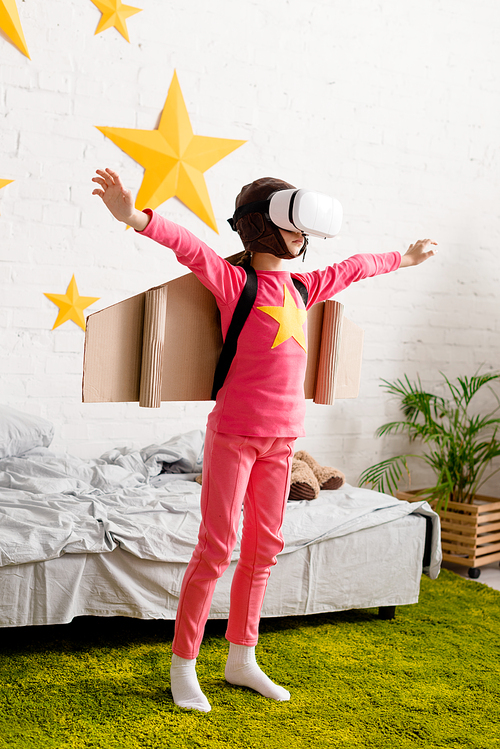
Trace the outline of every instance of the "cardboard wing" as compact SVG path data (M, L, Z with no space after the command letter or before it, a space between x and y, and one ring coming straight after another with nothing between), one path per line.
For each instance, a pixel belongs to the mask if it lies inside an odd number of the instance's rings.
M222 346L219 314L214 297L193 274L189 273L95 313L87 317L83 371L83 402L136 402L145 407L159 407L162 401L195 401L210 400L215 369ZM343 316L343 304L330 300L315 305L308 311L308 358L304 386L306 398L312 398L319 403L332 404L335 398L356 398L359 391L363 337L363 330Z

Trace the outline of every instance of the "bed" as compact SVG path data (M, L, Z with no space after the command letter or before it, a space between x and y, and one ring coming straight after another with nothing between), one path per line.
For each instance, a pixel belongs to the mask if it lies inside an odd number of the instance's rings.
M201 471L204 437L203 430L194 430L140 450L119 447L91 461L50 451L54 427L47 421L0 405L0 626L9 627L68 623L78 616L124 616L145 619L174 619L183 575L195 545L199 521L200 486L194 479ZM264 617L302 615L359 608L379 608L381 616L392 616L396 606L417 603L422 571L434 579L439 573L441 560L439 519L426 502L406 503L381 493L346 485L337 491L322 491L315 501L288 502L283 529L285 546L270 577L262 613ZM228 615L230 582L240 551L237 543L229 569L218 582L209 617L224 620Z

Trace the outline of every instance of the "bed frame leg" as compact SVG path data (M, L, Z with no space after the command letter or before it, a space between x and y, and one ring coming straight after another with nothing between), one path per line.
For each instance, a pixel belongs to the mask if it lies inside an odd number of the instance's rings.
M396 614L396 606L380 606L379 609L378 616L380 619L389 620L394 619Z

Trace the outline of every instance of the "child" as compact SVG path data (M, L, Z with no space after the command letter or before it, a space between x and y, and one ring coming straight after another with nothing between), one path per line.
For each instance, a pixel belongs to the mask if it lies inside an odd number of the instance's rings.
M254 212L235 218L236 228L245 247L245 258L257 272L258 287L256 300L238 339L237 352L208 419L204 455L201 506L202 517L197 545L183 579L176 621L171 670L171 690L176 705L205 712L212 709L197 680L195 665L216 582L230 563L242 507L244 515L240 555L231 587L230 609L226 638L231 642L224 675L229 683L247 687L278 701L290 699L290 692L272 682L260 669L255 659L260 613L269 574L283 545L281 529L289 488L289 481L295 438L304 435L305 404L303 386L307 354L304 324L306 316L303 300L293 284L292 277L302 282L308 291L307 307L327 299L359 279L419 264L435 253L430 239L416 241L402 257L398 252L374 255L357 255L322 271L289 273L283 266L283 260L295 258L304 251L307 239L301 232L278 228L265 214ZM246 280L245 268L229 264L190 232L151 211L140 212L134 208L131 192L125 190L116 171L97 170L95 195L99 195L114 217L173 250L181 264L186 265L214 295L221 314L221 325L224 338ZM236 199L236 208L267 199L272 193L294 187L280 180L264 178L245 186Z

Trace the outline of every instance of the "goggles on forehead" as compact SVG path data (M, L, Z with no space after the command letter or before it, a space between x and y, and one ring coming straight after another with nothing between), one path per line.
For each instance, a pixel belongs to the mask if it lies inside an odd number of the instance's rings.
M334 198L320 193L303 189L285 189L271 194L267 199L246 204L237 209L232 218L227 220L233 230L237 231L236 224L242 217L251 213L262 213L274 224L280 228L290 231L299 231L305 234L325 238L331 238L337 235L341 228L343 213L341 203Z

